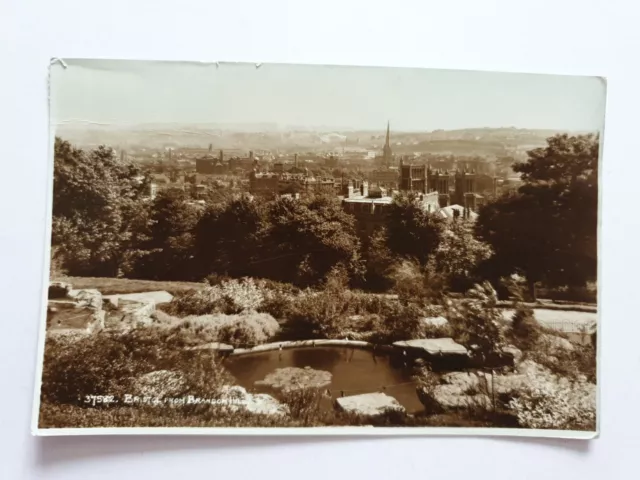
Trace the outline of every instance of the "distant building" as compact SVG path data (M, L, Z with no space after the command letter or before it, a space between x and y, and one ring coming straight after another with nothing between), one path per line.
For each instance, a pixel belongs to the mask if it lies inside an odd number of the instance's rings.
M224 163L224 155L222 150L220 150L218 158L215 157L210 153L200 158L196 159L196 173L204 175L220 175L225 174L228 170L228 163ZM211 145L209 151L211 153Z
M428 191L437 191L439 195L439 206L443 208L448 206L450 202L450 190L452 181L452 177L448 170L443 171L438 169L434 170L429 167L427 171L428 183Z
M256 166L259 159L255 156L253 151L250 151L248 157L241 157L235 156L230 158L228 164L231 171L241 170L250 171Z
M460 205L451 205L446 207L445 207L438 210L437 214L442 217L448 220L464 219L468 216L468 220L475 221L478 217L477 213L467 209Z
M289 170L285 172L283 163L277 163L273 165L273 170L266 172L259 172L257 166L249 173L249 190L252 195L261 196L271 196L315 194L335 194L336 187L334 178L318 178L312 175L308 168L303 168L298 165L298 156L295 154L294 166Z
M357 188L357 181L352 181L352 183L348 188L348 193L342 201L343 210L348 213L352 214L356 219L356 223L359 233L366 238L371 236L376 229L385 225L393 199L393 193L383 188L376 186L369 187L367 182L362 182L361 188ZM437 212L439 208L437 191L430 193L419 193L417 200L424 210L428 212Z
M390 143L390 125L388 121L385 142L383 147L382 156L376 157L376 161L379 165L379 168L373 171L369 176L370 181L382 187L394 189L398 189L399 179L399 172L394 163L394 158Z
M393 163L393 157L392 150L390 144L390 123L388 122L386 134L385 144L383 148L383 154L382 159L384 167L390 167Z
M455 191L452 199L452 203L460 205L473 211L477 210L484 202L484 197L476 192L476 175L475 171L466 169L456 171L455 176Z
M400 164L400 191L412 191L426 193L428 192L427 167L424 165L419 165L405 164L401 157Z
M385 169L378 169L371 172L368 176L371 183L376 184L381 187L392 189L397 189L399 185L399 173L397 167L389 167Z

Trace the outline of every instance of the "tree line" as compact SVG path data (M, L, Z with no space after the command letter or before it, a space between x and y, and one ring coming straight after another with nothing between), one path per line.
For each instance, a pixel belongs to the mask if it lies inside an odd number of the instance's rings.
M436 278L450 289L463 291L476 281L484 279L494 280L517 272L527 278L533 296L536 283L552 286L580 286L596 278L598 136L551 136L546 147L528 152L528 160L513 166L524 182L517 192L506 194L479 209L477 222L449 221L420 207L418 199L410 193L396 195L384 226L367 239L358 237L354 218L343 210L335 197L319 196L300 199L281 198L265 201L244 195L211 197L204 206L194 205L186 192L172 187L161 191L153 200L147 197L149 177L139 165L118 158L110 148L103 147L83 152L57 137L55 144L52 252L56 264L72 276L115 276L161 280L201 280L210 275L267 278L304 287L322 284L331 270L342 269L354 287L382 291L392 288L402 266L409 262L425 278Z

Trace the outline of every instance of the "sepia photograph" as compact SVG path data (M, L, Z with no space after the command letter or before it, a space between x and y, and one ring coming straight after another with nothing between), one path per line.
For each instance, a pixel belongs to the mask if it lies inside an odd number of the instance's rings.
M559 436L591 439L598 434L598 289L599 176L604 129L606 81L599 77L434 69L314 65L53 59L50 68L49 246L43 292L34 427L37 435L145 433L324 432Z

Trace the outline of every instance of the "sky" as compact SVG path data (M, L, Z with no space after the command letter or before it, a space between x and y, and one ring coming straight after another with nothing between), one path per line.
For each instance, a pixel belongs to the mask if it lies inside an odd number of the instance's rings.
M156 123L199 124L244 124L271 123L283 126L346 128L381 131L390 121L395 131L424 131L480 127L536 128L575 131L600 131L604 121L606 81L597 77L587 77L450 70L269 64L207 64L203 63L65 59L66 68L59 62L53 63L50 73L51 124L89 123L120 125Z

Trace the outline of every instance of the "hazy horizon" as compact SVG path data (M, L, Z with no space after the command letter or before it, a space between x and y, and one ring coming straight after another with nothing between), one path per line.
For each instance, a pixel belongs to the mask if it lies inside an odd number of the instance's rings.
M576 131L602 131L605 107L605 82L597 77L589 77L451 70L268 64L259 66L243 63L206 64L175 62L65 59L66 68L59 63L51 65L50 79L51 123L55 126L120 127L184 125L197 126L241 126L270 125L277 129L298 128L302 130L318 128L340 130L383 131L389 121L394 132L416 132L484 128L508 128Z

